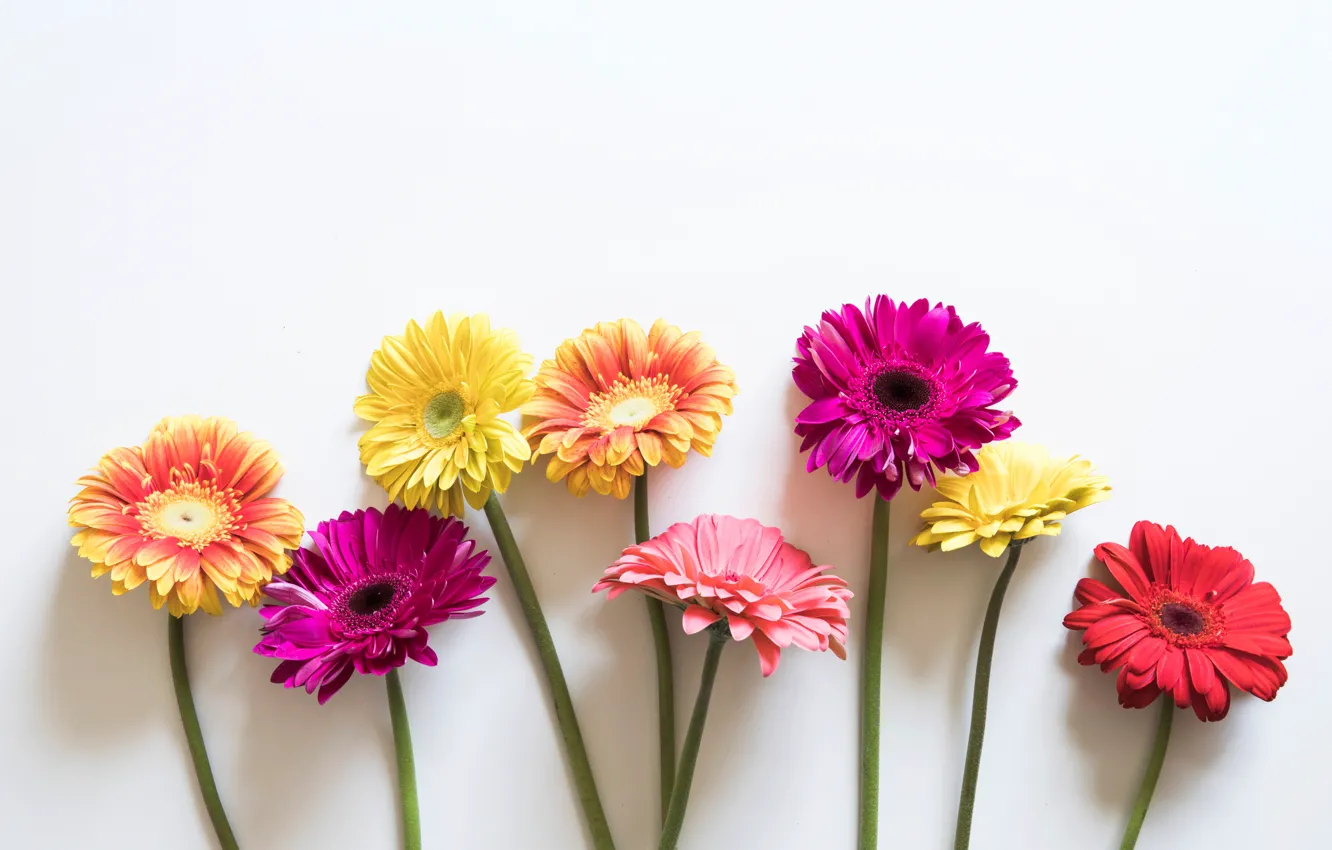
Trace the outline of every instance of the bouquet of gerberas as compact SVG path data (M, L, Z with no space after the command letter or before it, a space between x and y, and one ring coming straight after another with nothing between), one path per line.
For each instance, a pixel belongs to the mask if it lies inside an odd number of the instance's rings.
M259 607L257 654L278 661L271 681L330 700L356 673L385 677L396 755L404 848L419 850L422 838L414 756L399 669L410 660L434 667L430 626L478 616L496 579L483 574L490 561L461 520L468 508L484 511L540 663L591 845L602 850L615 846L563 668L531 577L499 499L515 473L545 457L547 478L574 493L634 497L634 540L591 587L613 598L631 589L645 594L657 668L661 850L678 848L722 650L733 640L753 643L763 677L772 675L789 646L847 657L850 587L761 521L708 513L651 535L648 507L648 468L682 467L691 453L710 456L737 391L735 375L700 338L659 319L647 329L631 319L603 322L564 342L536 373L512 330L492 328L487 316L435 314L423 325L413 321L374 352L355 414L373 423L359 440L361 461L388 496L388 507L348 510L307 532L313 546L301 547L305 519L289 502L269 495L283 474L273 450L224 419L189 416L161 420L142 445L110 450L83 479L68 512L76 546L120 596L145 583L154 608L168 607L171 672L198 784L221 848L239 847L209 765L185 666L183 617L200 609L221 615L222 603ZM1021 422L1001 406L1017 386L1007 357L990 349L990 335L946 305L876 296L826 313L797 340L793 380L809 400L794 422L810 472L820 468L873 502L862 650L859 848L876 848L879 830L880 699L890 504L904 485L935 488L939 498L922 511L911 544L947 554L975 546L990 558L1004 557L981 628L954 848L969 847L1002 603L1023 552L1036 538L1057 536L1068 515L1109 498L1110 484L1085 460L1009 439ZM1290 621L1275 590L1235 550L1201 545L1169 528L1140 521L1125 546L1105 542L1094 551L1113 581L1079 580L1065 627L1082 632L1081 663L1116 672L1120 703L1132 709L1162 701L1155 745L1121 847L1134 847L1160 772L1176 706L1209 721L1227 716L1233 686L1270 701L1286 680ZM676 738L670 632L708 635L695 706L682 742Z

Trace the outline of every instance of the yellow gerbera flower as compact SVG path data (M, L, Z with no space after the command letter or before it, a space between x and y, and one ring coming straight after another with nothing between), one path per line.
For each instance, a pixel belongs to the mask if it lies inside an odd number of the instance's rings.
M385 488L392 502L401 498L408 508L431 505L432 499L444 513L462 516L465 501L476 509L482 507L492 491L505 492L513 473L521 470L531 451L516 428L500 416L519 407L533 394L534 384L527 376L533 359L520 349L516 334L508 329L492 330L486 314L445 316L437 311L422 328L413 319L401 336L388 336L372 356L366 380L372 392L356 399L355 414L376 424L359 439L360 455L369 475Z
M718 363L713 352L696 331L686 334L659 318L647 333L632 319L601 323L560 345L553 360L544 361L536 377L537 393L523 408L526 425L524 432L536 457L551 454L546 473L550 481L565 479L568 490L581 497L590 489L600 494L627 498L634 477L663 461L672 468L682 466L690 449L708 457L737 391L733 370Z
M936 490L947 498L922 511L923 529L911 542L915 545L951 551L979 541L980 549L992 557L1000 557L1013 540L1025 540L1039 535L1052 536L1060 534L1060 523L1068 514L1109 498L1108 478L1094 474L1091 463L1076 456L1054 460L1043 446L1009 440L989 444L978 452L979 470L966 476L940 478Z

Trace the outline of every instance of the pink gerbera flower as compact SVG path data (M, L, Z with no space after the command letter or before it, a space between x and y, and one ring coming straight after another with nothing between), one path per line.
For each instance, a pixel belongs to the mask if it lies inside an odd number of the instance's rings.
M1105 672L1119 670L1117 682L1120 704L1128 708L1144 708L1164 693L1180 708L1192 707L1198 718L1211 722L1225 717L1231 704L1228 683L1270 702L1288 679L1283 661L1293 653L1287 636L1292 623L1271 583L1254 583L1254 566L1238 552L1228 547L1209 547L1181 537L1175 529L1143 521L1134 525L1128 549L1116 543L1102 543L1094 554L1107 567L1124 591L1090 578L1080 579L1074 595L1081 606L1063 619L1066 628L1083 631L1084 650L1077 660L1084 665L1099 664Z
M703 515L688 523L677 523L647 542L627 548L592 591L609 590L609 599L633 588L684 608L683 630L690 635L723 621L734 640L754 639L764 677L777 670L781 649L793 645L816 652L830 649L844 660L847 635L848 600L852 595L843 579L825 573L828 567L813 565L807 553L785 542L780 531L753 520L721 515Z
M852 304L824 313L818 329L807 327L798 342L793 375L796 385L813 401L797 416L796 433L803 438L801 450L810 452L806 467L811 472L824 465L839 482L855 479L858 498L876 488L883 499L892 499L906 479L913 489L935 482L934 468L964 474L979 469L974 450L991 441L1006 439L1021 422L1009 412L995 408L1016 386L1007 357L987 350L991 339L978 323L964 325L952 307L921 300L909 305L881 295L867 300L864 311Z
M327 702L355 673L384 675L411 659L431 667L437 663L436 653L428 647L427 627L449 619L473 618L487 599L481 596L496 580L480 574L490 560L487 552L477 550L461 521L431 516L426 509L406 509L391 504L383 513L374 508L343 513L337 519L321 522L311 536L317 548L296 550L293 565L282 581L267 584L265 594L280 604L265 605L260 612L266 621L256 652L280 660L271 680L289 687L305 687L310 694L319 688L319 703Z

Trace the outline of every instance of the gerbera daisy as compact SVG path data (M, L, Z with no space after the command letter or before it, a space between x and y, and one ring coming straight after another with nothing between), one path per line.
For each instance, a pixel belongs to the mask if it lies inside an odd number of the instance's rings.
M593 592L607 590L610 599L632 589L683 608L683 629L689 635L708 629L711 634L694 711L684 740L660 838L659 850L674 850L678 844L721 650L729 640L753 639L765 678L777 669L782 649L793 644L811 651L830 650L845 659L849 591L844 580L826 573L827 567L815 566L805 552L785 542L780 531L753 520L721 515L703 515L688 523L677 523L658 536L628 548L593 588Z
M334 695L355 672L385 676L398 765L400 799L405 848L417 850L421 847L420 821L409 723L397 669L411 659L430 667L438 661L428 643L427 627L451 619L476 618L495 579L480 574L490 560L467 536L467 528L456 519L432 517L426 509L405 509L392 504L382 513L375 508L342 513L338 518L321 522L311 536L316 548L298 550L287 580L270 584L264 592L278 604L266 604L260 612L266 621L255 653L281 660L270 680L317 694L321 705Z
M690 450L709 456L725 416L733 411L731 399L737 392L733 371L717 362L713 350L694 332L686 334L659 318L647 334L631 319L600 323L560 345L553 360L544 361L536 377L537 392L522 408L529 423L523 431L536 457L551 455L546 474L550 481L565 480L569 491L580 496L591 490L624 499L630 493L632 479L661 462L679 468Z
M1053 459L1043 446L1007 441L984 446L978 453L979 469L964 477L943 477L936 486L945 499L921 512L925 527L911 542L933 549L956 550L979 540L981 550L995 558L1008 550L1010 556L996 581L982 627L975 677L970 731L954 845L960 850L969 846L969 842L988 705L989 680L997 629L1006 591L1018 563L1022 546L1038 536L1056 536L1067 514L1110 497L1108 479L1094 474L1090 463L1079 458Z
M437 311L423 327L411 320L402 335L385 337L381 347L373 353L366 380L372 392L356 399L355 414L376 424L359 439L361 460L372 477L387 491L390 501L401 499L410 508L436 504L443 513L462 516L465 502L475 508L482 508L492 490L503 493L513 473L521 470L531 451L516 429L500 416L517 408L531 396L534 384L526 377L533 361L520 349L516 335L508 329L492 330L487 315L445 317Z
M375 508L342 513L338 518L322 522L310 535L316 547L296 550L295 564L282 581L272 582L264 591L276 604L266 604L260 611L266 622L256 653L281 660L271 679L288 687L303 687L311 694L318 688L322 705L356 673L383 675L411 660L434 667L438 658L428 645L427 627L446 620L476 617L495 579L481 574L490 557L467 538L467 528L456 519L433 517L424 509L407 510L392 504L382 513Z
M973 451L989 441L1006 439L1021 422L1010 413L992 407L1007 398L1016 385L1006 356L987 350L991 339L978 323L964 325L953 308L921 299L910 305L880 296L867 299L864 311L852 304L824 313L818 329L807 327L798 342L793 377L798 387L813 401L797 416L796 433L803 438L801 450L810 452L806 468L811 471L824 466L839 482L855 479L858 498L876 488L883 499L892 499L905 480L914 489L935 481L934 469L964 473L978 469Z
M808 554L784 541L781 531L753 520L721 515L703 515L690 522L678 523L644 543L628 547L592 590L608 590L611 599L632 588L683 608L683 630L690 635L722 621L735 641L753 638L764 677L777 670L781 649L793 645L812 651L831 651L845 659L847 601L853 596L843 579L827 573L828 566L814 566Z
M1287 636L1292 624L1275 589L1268 582L1253 583L1254 566L1233 548L1206 546L1181 537L1175 529L1143 521L1134 525L1128 549L1116 543L1101 543L1094 552L1124 590L1088 578L1080 579L1074 596L1081 606L1063 619L1066 628L1084 631L1080 663L1119 671L1117 682L1120 704L1129 708L1144 708L1165 691L1179 708L1191 707L1204 722L1224 719L1230 706L1230 684L1270 702L1288 678L1283 661L1293 653Z
M1292 624L1276 590L1268 582L1254 583L1254 566L1233 548L1206 546L1181 537L1174 528L1143 521L1134 524L1129 549L1115 543L1102 543L1094 552L1124 590L1087 578L1080 579L1074 594L1080 607L1063 618L1067 629L1083 631L1084 650L1077 659L1084 665L1100 664L1103 671L1118 670L1117 686L1122 707L1143 708L1165 694L1148 765L1128 821L1121 848L1135 848L1164 762L1176 708L1191 708L1201 721L1221 720L1229 712L1230 684L1271 702L1288 678L1283 661L1294 652L1287 637Z
M544 362L536 377L537 392L523 408L527 423L524 432L536 457L551 455L546 471L549 481L564 480L569 491L580 497L590 489L622 499L635 489L635 540L641 543L649 538L647 468L664 462L670 467L682 466L691 448L708 457L737 391L733 371L717 362L714 353L695 332L686 334L659 318L647 334L635 321L623 319L600 323L559 346L554 359ZM674 782L675 736L672 658L664 611L659 600L649 599L647 605L657 658L661 801L664 816Z
M189 416L164 418L154 427L143 446L115 448L101 458L96 468L77 481L82 488L70 503L69 523L79 529L71 541L93 563L92 576L111 573L113 594L121 595L148 581L153 608L169 607L168 649L174 689L200 792L221 848L233 850L238 846L216 787L196 711L186 661L183 616L202 608L212 614L222 613L217 590L233 605L258 604L260 587L291 564L286 550L299 545L303 524L301 513L285 500L265 497L283 474L274 450L226 419Z
M233 605L258 604L260 587L291 564L286 550L299 545L303 523L301 514L286 500L265 497L283 473L275 451L225 418L167 417L155 426L143 446L115 448L102 457L94 470L77 481L82 488L68 510L70 524L81 529L71 539L81 555L93 562L92 576L111 573L113 594L120 595L148 581L151 602L156 609L165 604L177 618L201 608L213 614L221 614L217 590Z
M966 473L979 469L974 450L991 441L1007 439L1020 423L1011 413L995 408L1016 386L1007 357L988 350L990 339L978 323L964 325L952 307L920 300L910 304L881 296L868 298L863 310L852 304L824 313L818 328L806 327L798 342L792 378L811 403L798 414L795 429L810 472L825 466L836 481L854 481L857 498L876 490L879 497L874 500L861 700L860 848L867 850L877 845L880 695L890 502L905 481L914 489L935 481L935 471Z
M1062 521L1068 514L1109 498L1108 478L1094 474L1091 462L1075 457L1054 460L1043 446L1010 440L988 445L977 453L979 470L963 477L946 476L938 480L937 490L946 500L936 502L920 514L925 526L911 542L916 545L949 552L979 541L980 549L992 557L999 557L1013 541L1022 541L1038 536L1058 536Z

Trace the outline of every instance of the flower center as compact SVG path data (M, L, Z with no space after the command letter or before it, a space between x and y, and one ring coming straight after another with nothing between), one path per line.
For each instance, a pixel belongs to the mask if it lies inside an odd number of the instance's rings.
M391 626L403 600L409 596L414 586L414 576L410 574L391 573L367 576L343 588L328 607L332 619L344 633L363 633L379 631Z
M466 405L462 396L457 391L445 391L430 397L422 413L422 421L427 434L437 439L449 436L457 430L466 413Z
M171 489L149 494L146 499L135 506L143 534L153 539L175 538L181 546L201 550L211 543L229 538L231 532L239 526L240 505L235 493L229 489L220 489L210 483L184 482Z
M857 378L847 395L848 401L867 419L877 423L881 427L890 428L934 417L944 393L942 384L933 374L913 361L903 359L869 364Z
M626 426L639 430L660 413L674 410L674 404L682 394L682 390L673 386L662 376L631 380L621 377L605 392L593 394L589 399L582 423L587 427L596 428L608 433L619 427Z
M1225 623L1224 614L1211 602L1212 594L1199 598L1155 584L1151 589L1144 604L1146 619L1155 634L1173 645L1183 647L1203 647L1215 644L1220 637Z
M1188 606L1177 603L1168 603L1161 606L1160 616L1162 624L1165 628L1178 635L1191 636L1199 634L1204 630L1205 622L1202 615Z
M616 425L628 425L635 426L644 424L657 414L657 406L648 398L634 397L621 402L613 407L608 414L610 421Z
M393 600L396 593L396 587L390 582L379 582L362 588L350 596L347 601L347 607L352 613L362 616L373 614L388 606Z
M890 410L899 412L919 410L931 401L933 394L931 385L922 377L909 371L888 370L879 374L873 381L872 391L879 403Z

